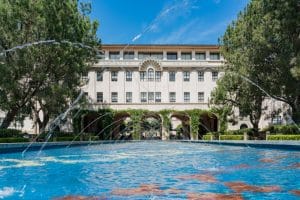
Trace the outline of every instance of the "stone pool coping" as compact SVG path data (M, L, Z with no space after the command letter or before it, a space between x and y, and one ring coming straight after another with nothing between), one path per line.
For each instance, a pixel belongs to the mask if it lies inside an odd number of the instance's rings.
M300 151L300 141L267 141L253 140L243 141L221 140L223 141L215 140L208 141L198 140L185 140L180 142L189 143L200 143L205 144L222 145L235 146L246 147L261 148L276 149L281 150L279 149L286 150L293 150Z
M293 150L300 151L300 141L243 141L225 141L227 140L222 141L214 140L210 141L196 140L166 140L168 141L153 140L156 142L174 142L193 143L197 143L217 145L226 145L233 146L248 147L261 148L289 150ZM0 153L10 153L21 152L28 147L29 143L0 143ZM70 147L79 146L95 145L104 144L128 143L137 142L145 142L145 140L128 140L124 141L95 141L91 142L87 141L74 141ZM44 149L63 148L70 145L70 142L48 142ZM30 151L39 150L44 143L42 142L36 142L38 143L33 143L29 150Z

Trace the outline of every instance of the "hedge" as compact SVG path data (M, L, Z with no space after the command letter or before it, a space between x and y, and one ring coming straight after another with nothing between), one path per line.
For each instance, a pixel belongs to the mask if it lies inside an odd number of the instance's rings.
M10 138L12 137L8 138L0 138L0 143L16 143L25 142L29 142L29 139L27 138L19 138L21 137L15 138Z
M267 136L267 140L300 140L300 135L281 135L277 134L279 135L269 135Z
M243 140L244 138L244 136L242 135L220 135L220 140Z
M203 135L202 138L202 140L211 140L211 135Z
M22 132L20 130L12 129L0 129L0 138L13 138L15 137L22 138L23 136Z

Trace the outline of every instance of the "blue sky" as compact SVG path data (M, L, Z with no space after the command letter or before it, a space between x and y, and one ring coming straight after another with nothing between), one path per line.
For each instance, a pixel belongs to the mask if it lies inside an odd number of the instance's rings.
M84 0L92 2L92 12L89 17L96 19L101 23L98 31L98 35L102 40L102 44L193 44L218 44L218 39L224 32L227 26L232 20L236 19L237 15L247 4L250 0Z

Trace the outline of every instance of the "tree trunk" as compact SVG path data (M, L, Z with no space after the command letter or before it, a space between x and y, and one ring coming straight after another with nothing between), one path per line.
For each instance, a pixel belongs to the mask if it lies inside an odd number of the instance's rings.
M17 114L19 110L18 108L14 108L8 112L5 117L0 127L0 129L6 129L10 126L11 122L15 119L15 117Z
M300 124L300 107L296 105L294 106L292 106L292 116L291 116L293 121L297 124Z
M49 115L48 114L44 114L43 118L43 122L39 117L37 121L39 125L39 133L43 133L44 132L49 121Z

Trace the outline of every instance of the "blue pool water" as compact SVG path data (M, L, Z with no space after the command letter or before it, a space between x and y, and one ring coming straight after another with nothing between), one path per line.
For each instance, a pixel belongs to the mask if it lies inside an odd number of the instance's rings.
M27 152L25 158L22 158L20 153L0 154L0 199L53 199L71 196L78 196L93 197L97 199L200 199L208 193L237 195L241 193L239 197L245 199L300 199L291 191L300 189L300 151L292 151L263 149L191 143L169 142L151 142L111 144L44 150L38 157L36 152ZM241 182L252 187L260 188L264 186L273 186L274 191L254 191L250 189L242 191L237 191L229 185L232 183Z

